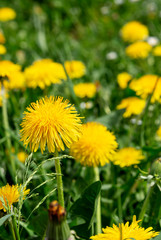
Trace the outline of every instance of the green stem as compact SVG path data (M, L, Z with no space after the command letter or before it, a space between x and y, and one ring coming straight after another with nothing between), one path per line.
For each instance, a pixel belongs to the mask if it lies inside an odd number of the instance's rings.
M2 85L2 112L3 120L4 128L5 132L6 142L8 153L8 157L11 164L13 173L14 173L13 175L15 176L15 163L13 158L12 157L11 146L10 131L8 118L7 109L7 100L5 95L6 93L5 94L5 89Z
M101 198L99 194L98 200L98 204L96 210L96 234L102 233L101 232ZM100 181L99 169L100 168L96 167L94 168L95 178L96 181Z
M19 230L18 232L18 230L16 221L15 216L12 216L12 221L14 228L16 239L16 240L20 240Z
M121 224L123 220L122 211L122 206L121 199L121 195L120 193L117 200L118 202L118 210L119 220Z
M56 174L57 178L57 183L58 197L58 201L61 206L64 207L64 200L63 185L62 177L61 168L60 161L57 157L57 159L55 159L55 167L57 175ZM58 153L54 154L57 156L58 156Z
M153 188L154 187L150 187L148 191L147 195L144 201L141 211L139 215L139 220L143 220L140 222L140 227L143 222L144 217L148 204L150 198Z
M13 240L16 240L16 238L13 226L12 222L9 220L9 227L10 231L12 234Z

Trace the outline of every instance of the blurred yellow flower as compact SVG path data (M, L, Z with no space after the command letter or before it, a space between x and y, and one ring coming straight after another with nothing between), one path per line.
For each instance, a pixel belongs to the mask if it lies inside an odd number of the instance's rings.
M4 45L0 44L0 55L4 55L7 51Z
M138 41L140 42L136 42L130 45L126 48L126 55L130 57L135 59L140 58L144 58L148 57L150 50L151 52L152 46L146 42L144 42Z
M138 224L141 220L136 221L136 216L133 216L133 219L131 225L129 225L129 222L126 222L126 224L122 223L118 226L114 224L113 223L113 227L106 227L105 229L101 229L103 230L103 233L91 237L90 239L97 240L121 240L119 239L126 240L134 239L137 240L148 240L158 235L160 233L151 230L154 228L150 227L146 229L145 229L139 226L139 224Z
M161 45L154 47L153 50L153 55L156 56L161 56Z
M80 78L85 75L86 69L85 65L80 61L76 61L75 60L71 61L67 61L64 63L66 71L67 71L67 73L71 79L78 78Z
M12 8L4 7L5 8L0 8L0 21L4 22L7 21L15 19L16 15L16 13Z
M117 75L117 81L119 85L122 89L125 89L127 87L128 83L132 78L132 77L129 73L125 72L123 72Z
M148 28L144 25L141 23L137 21L132 21L130 22L129 22L122 27L121 31L121 35L124 41L131 42L133 42L146 39L148 37L149 33Z
M4 44L6 40L2 32L0 32L0 44Z
M25 73L26 83L28 87L33 88L39 87L43 90L46 86L50 86L52 84L60 84L62 79L66 80L66 77L64 69L62 65L62 64L54 62L50 59L43 59L35 61L31 66L30 66L25 69Z
M145 107L146 101L142 99L140 99L136 97L129 97L127 98L122 100L120 104L117 107L117 109L125 109L125 111L123 115L124 119L125 118L129 117L134 114L135 115L137 115L141 113Z
M5 77L9 78L13 73L21 70L21 66L17 64L11 63L13 62L6 60L2 60L4 61L0 61L0 75L1 77Z
M136 93L137 95L142 97L142 98L146 99L148 95L153 93L151 100L152 104L153 103L156 101L161 101L161 78L156 75L145 75L137 79L132 81L129 86L132 90L136 91Z
M73 143L71 146L70 151L70 155L74 157L76 161L79 161L82 165L87 166L91 166L95 167L99 165L103 166L111 160L112 156L115 152L118 145L115 136L111 132L107 130L107 128L103 125L99 123L93 122L89 122L85 124L83 124L83 127L82 134L80 137L78 141Z
M141 160L142 160L146 157L142 155L142 151L134 148L132 147L126 147L128 148L123 148L118 150L114 155L112 159L112 161L115 165L119 165L120 167L124 167L128 166L127 167L135 164L139 164Z
M0 188L0 198L4 199L2 200L0 200L0 209L3 209L5 212L8 208L9 207L10 209L13 204L14 203L18 202L21 197L24 199L25 197L30 191L28 188L27 191L25 187L23 190L22 185L14 185L10 186L8 183L7 185Z
M46 97L41 99L35 103L31 103L31 104L24 113L25 115L21 124L22 129L20 130L21 134L21 141L24 141L24 145L27 146L29 144L31 151L36 152L40 144L42 154L45 149L46 143L49 151L50 152L54 153L56 149L59 151L64 150L64 143L69 148L73 141L77 141L81 131L81 119L73 105L70 104L68 100L65 100L61 97L54 97Z
M91 98L95 96L97 89L95 84L93 83L80 83L74 86L74 91L77 97L78 96L80 98L84 98L86 97Z
M4 85L7 90L18 89L25 89L26 84L25 80L24 73L23 73L19 71L15 71L12 75L9 76L9 80L5 80L4 83Z
M157 131L156 133L160 139L161 137L161 126L160 126Z
M21 151L17 153L17 157L20 162L24 163L26 159L28 156L26 152L22 151Z

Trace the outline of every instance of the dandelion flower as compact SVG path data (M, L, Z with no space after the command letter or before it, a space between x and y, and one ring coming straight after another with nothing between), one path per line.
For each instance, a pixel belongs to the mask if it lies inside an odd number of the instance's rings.
M8 207L9 207L10 209L13 204L14 203L18 202L21 196L22 196L24 199L27 194L28 194L30 190L28 190L27 191L25 187L23 190L21 185L14 185L10 186L8 183L7 185L0 188L0 209L3 209L5 212Z
M142 151L134 148L132 147L126 147L128 148L123 148L118 150L114 155L112 161L115 165L119 165L120 167L124 167L128 166L127 167L135 164L139 164L141 160L143 160L145 158L142 154Z
M125 89L127 87L128 83L131 79L132 77L129 73L125 72L123 72L117 75L117 81L119 85L122 89Z
M2 32L0 32L0 44L4 44L6 40Z
M160 233L151 230L154 228L150 227L146 229L145 229L139 226L139 224L140 220L136 221L136 216L133 216L133 219L131 225L129 225L129 222L125 222L127 223L125 224L122 223L118 226L114 224L113 223L113 227L107 227L104 229L102 229L104 233L93 236L89 239L96 240L120 240L122 235L122 240L128 240L132 239L139 240L148 240L158 235Z
M156 101L161 101L161 78L160 78L156 75L144 75L138 79L134 80L130 83L129 87L136 92L137 95L142 97L142 98L146 99L148 95L153 93L151 100L152 104L153 103Z
M0 55L4 55L7 51L4 45L0 44Z
M17 157L20 162L24 163L26 159L28 156L26 152L22 151L21 151L17 153Z
M21 141L23 141L25 146L29 146L32 152L36 152L40 144L42 154L45 149L46 143L49 151L50 152L54 153L56 148L59 151L64 149L64 143L69 148L72 142L77 141L81 131L81 119L78 114L75 108L66 100L61 97L54 97L46 97L41 99L35 103L31 103L31 104L24 113L25 115L22 122L21 127L22 125L21 134Z
M156 133L159 138L161 139L161 126L160 126L157 131Z
M66 77L65 72L63 66L59 63L54 62L50 59L44 59L36 61L35 61L32 65L26 68L24 74L25 72L26 83L28 87L33 88L39 87L43 90L46 86L50 86L52 84L60 84L62 79L66 80Z
M130 45L126 48L126 55L134 59L140 58L144 58L148 57L150 50L151 52L152 46L146 42L144 42L138 41L140 42L136 42Z
M65 70L66 68L67 73L71 79L78 78L80 78L85 75L86 69L84 64L80 61L76 61L72 60L74 61L66 61L64 65L65 65Z
M16 15L16 13L12 8L4 7L5 8L0 8L0 21L4 22L7 21L15 19Z
M17 64L11 63L13 62L6 60L2 60L4 61L0 61L0 75L1 77L5 77L9 78L13 73L21 70L21 66Z
M115 151L118 145L115 136L109 131L108 131L106 127L99 123L93 122L89 122L85 124L83 124L82 134L77 142L74 142L71 146L70 151L70 155L74 157L76 161L79 161L82 165L87 166L91 166L95 167L99 165L103 166L107 163L108 163Z
M119 105L118 104L117 109L125 109L125 111L123 115L124 118L130 117L132 114L137 115L141 113L145 107L146 102L145 101L145 100L137 98L138 97L128 97L130 98L123 99Z
M146 39L148 37L149 33L148 28L144 25L141 23L137 21L132 21L130 22L129 22L122 27L121 31L121 35L124 41L129 42L133 42Z
M157 46L153 49L153 55L156 56L161 56L161 45Z
M97 89L95 84L91 83L80 83L74 86L74 91L77 97L78 96L80 98L86 98L84 97L93 98L95 96Z
M25 78L23 73L19 71L15 71L12 75L10 73L9 78L8 80L4 80L4 86L7 90L18 89L25 89L26 85Z

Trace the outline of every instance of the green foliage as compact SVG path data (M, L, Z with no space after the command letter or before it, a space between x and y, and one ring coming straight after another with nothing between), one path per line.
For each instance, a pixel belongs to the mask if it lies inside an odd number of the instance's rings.
M94 222L94 219L97 206L98 197L100 193L101 189L101 182L99 181L93 183L87 188L85 190L82 194L80 198L74 202L69 211L71 213L72 217L78 217L84 220L86 222L85 223L75 226L72 227L76 232L78 236L87 239L89 239L92 233L92 226Z

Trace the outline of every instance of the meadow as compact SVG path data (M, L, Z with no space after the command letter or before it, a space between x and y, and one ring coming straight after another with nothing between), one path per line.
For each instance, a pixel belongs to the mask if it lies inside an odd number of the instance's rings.
M161 72L160 68L161 56L161 0L72 0L68 1L64 0L21 0L11 1L0 1L0 181L0 239L5 240L89 240L161 240L161 104Z

